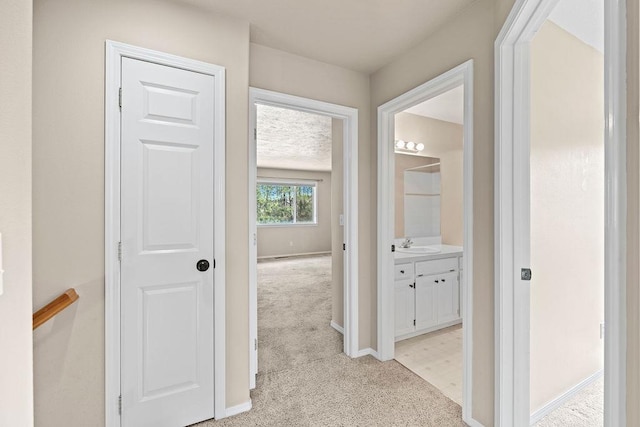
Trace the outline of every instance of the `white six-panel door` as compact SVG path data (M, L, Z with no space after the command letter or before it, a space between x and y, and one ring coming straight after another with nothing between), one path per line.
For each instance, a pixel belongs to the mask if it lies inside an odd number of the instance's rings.
M122 247L121 276L121 366L122 426L183 426L214 417L214 258L214 184L214 76L207 75L123 57L122 62L121 163L121 225ZM201 259L209 263L209 269L201 272L196 265Z

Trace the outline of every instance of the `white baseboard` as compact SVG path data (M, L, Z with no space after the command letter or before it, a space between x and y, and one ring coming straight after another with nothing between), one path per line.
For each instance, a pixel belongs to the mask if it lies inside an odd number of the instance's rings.
M470 427L485 427L485 426L476 420L472 418L470 419L463 419L464 422Z
M308 252L304 253L282 254L278 255L258 256L257 259L260 260L266 260L284 258L303 257L316 256L325 255L329 255L333 253L330 251L323 251L319 252Z
M376 359L380 359L379 358L377 351L372 349L373 348L366 348L360 350L356 353L355 358L357 358L365 356L370 355L376 358Z
M246 402L235 406L230 407L226 409L226 417L230 417L251 410L252 406L252 401L250 400Z
M531 415L530 420L530 425L533 425L550 413L557 409L573 397L602 376L604 371L600 370L579 383L556 398L550 401Z
M344 335L344 328L332 320L331 319L330 326L336 330L340 333Z

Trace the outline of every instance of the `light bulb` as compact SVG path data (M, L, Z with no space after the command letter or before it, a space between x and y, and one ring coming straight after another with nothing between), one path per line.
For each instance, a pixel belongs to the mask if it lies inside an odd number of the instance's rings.
M404 149L405 147L405 142L402 140L397 140L395 146L396 144L396 148L400 149Z
M416 150L420 151L424 150L425 147L423 143L418 143L416 146Z
M409 142L406 143L406 148L409 150L414 150L415 146L415 143L409 141Z

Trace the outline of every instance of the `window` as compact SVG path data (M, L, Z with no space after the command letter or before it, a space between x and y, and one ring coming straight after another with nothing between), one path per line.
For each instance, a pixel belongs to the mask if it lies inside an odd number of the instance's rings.
M258 225L302 225L317 224L316 211L316 182L287 182L259 181L257 184L257 221Z

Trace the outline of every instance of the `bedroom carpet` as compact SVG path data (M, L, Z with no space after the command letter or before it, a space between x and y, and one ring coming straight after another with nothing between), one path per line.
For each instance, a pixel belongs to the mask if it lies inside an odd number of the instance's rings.
M331 310L331 256L292 258L258 263L259 371L256 390L251 391L253 410L219 421L211 420L195 425L199 427L272 426L423 426L452 427L463 426L460 407L422 379L395 361L381 362L370 356L351 359L342 354L342 336L330 326Z

